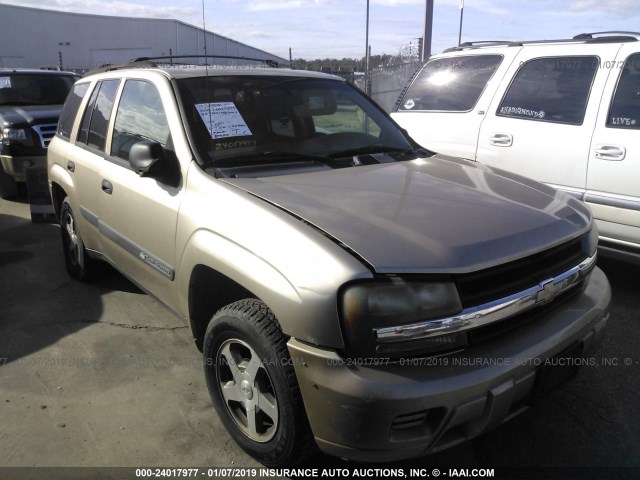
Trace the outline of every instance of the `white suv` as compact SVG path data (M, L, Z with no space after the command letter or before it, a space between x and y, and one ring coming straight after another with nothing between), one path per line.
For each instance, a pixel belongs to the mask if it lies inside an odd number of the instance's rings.
M431 58L415 77L399 101L393 117L421 145L437 152L460 156L536 179L569 193L589 204L598 223L601 249L640 258L640 45L640 33L622 32L601 32L597 34L582 34L568 40L520 42L482 42L466 43Z

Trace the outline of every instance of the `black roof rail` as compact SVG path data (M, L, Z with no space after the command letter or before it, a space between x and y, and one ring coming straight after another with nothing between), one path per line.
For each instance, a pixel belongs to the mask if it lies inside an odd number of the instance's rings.
M575 36L569 39L555 39L539 40L517 41L485 41L465 42L457 46L446 49L443 53L445 53L470 49L495 46L520 46L530 44L538 44L566 42L567 43L604 43L627 42L632 42L640 40L640 32L620 31L608 31L604 32L583 33Z
M279 64L276 60L239 56L219 55L203 55L199 54L197 55L177 55L167 56L145 57L141 57L131 60L130 63L145 62L150 62L158 60L169 60L169 64L174 64L173 60L180 59L190 59L195 58L199 59L203 58L240 60L251 61L262 63L269 67L278 68Z
M583 33L573 37L573 39L580 40L584 40L593 39L595 35L614 35L619 36L621 35L627 37L640 37L640 32L622 31L604 31L602 32Z
M480 41L464 42L457 46L451 47L443 51L446 53L447 52L463 50L467 48L476 48L494 46L521 46L525 42L507 41Z
M262 59L238 56L214 55L174 55L172 56L142 57L135 58L126 63L120 64L105 64L95 69L88 71L85 75L100 73L128 68L156 68L162 65L193 65L193 63L175 62L174 60L182 59L205 58L227 59L253 61L263 63L267 66L273 68L279 68L279 63L273 60L267 59ZM168 62L157 62L157 60L168 60ZM203 63L199 66L205 66Z

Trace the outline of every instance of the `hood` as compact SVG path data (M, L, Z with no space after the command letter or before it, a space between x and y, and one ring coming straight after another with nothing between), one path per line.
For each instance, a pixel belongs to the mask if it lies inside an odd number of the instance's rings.
M27 106L8 106L4 105L0 107L0 123L3 127L16 126L23 126L44 123L57 123L63 105Z
M441 155L409 161L253 179L249 178L224 179L229 182L285 210L322 230L354 251L378 273L458 273L475 271L528 256L577 237L591 227L591 214L585 205L542 184L491 169L478 164Z

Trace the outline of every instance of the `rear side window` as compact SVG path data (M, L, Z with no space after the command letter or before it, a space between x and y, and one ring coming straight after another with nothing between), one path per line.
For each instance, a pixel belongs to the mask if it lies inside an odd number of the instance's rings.
M534 59L526 62L521 66L506 93L497 111L497 115L524 119L567 124L579 125L583 122L590 90L598 65L598 58L594 56L578 56L574 57L551 57Z
M119 80L107 80L99 83L95 88L84 114L80 131L78 141L101 150L105 148L107 131L115 98L118 88Z
M59 118L58 131L57 133L65 138L69 139L78 110L83 99L89 87L89 83L81 83L75 85L66 100Z
M640 54L634 54L628 58L620 75L618 83L607 119L607 126L612 128L633 129L640 129Z
M398 111L415 111L413 110L464 112L473 109L484 89L503 59L502 55L477 55L435 59L427 63L409 87L398 107Z

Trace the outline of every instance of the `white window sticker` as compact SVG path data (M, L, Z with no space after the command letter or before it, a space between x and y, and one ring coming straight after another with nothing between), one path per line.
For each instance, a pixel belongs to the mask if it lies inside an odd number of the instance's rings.
M196 104L195 106L208 130L212 138L216 139L223 138L246 136L251 136L252 133L237 108L233 102L219 102L217 103L206 103Z
M11 77L0 77L0 89L12 88L11 87Z

